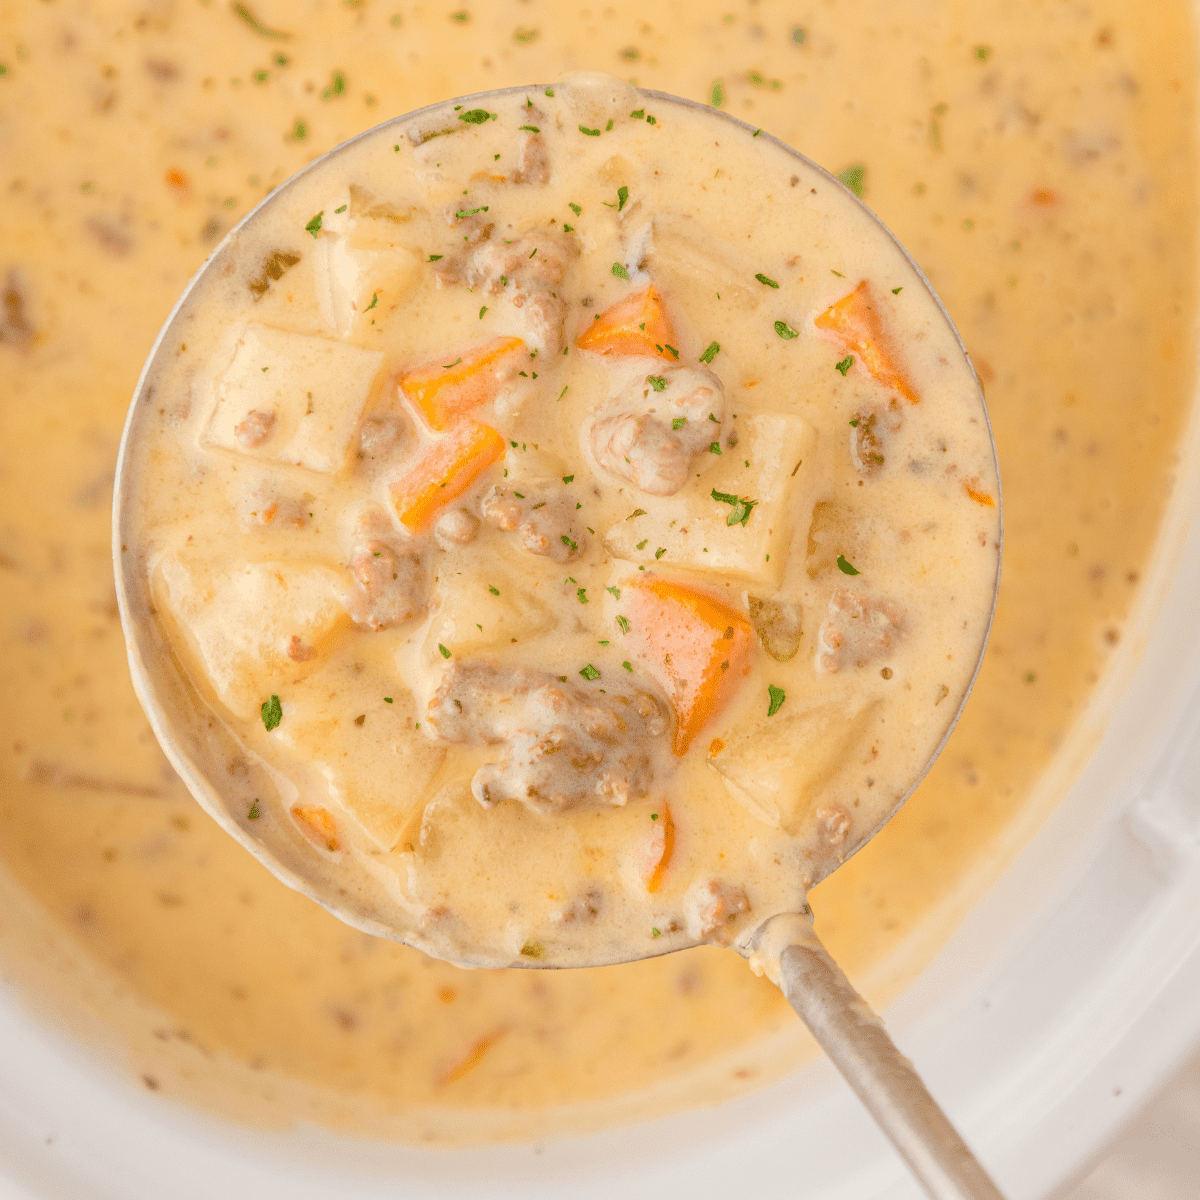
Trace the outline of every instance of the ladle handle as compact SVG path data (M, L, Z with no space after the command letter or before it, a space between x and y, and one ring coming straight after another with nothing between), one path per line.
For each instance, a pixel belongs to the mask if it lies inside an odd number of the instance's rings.
M932 1097L909 1061L899 1052L880 1021L814 935L787 947L780 954L780 982L786 998L898 1151L932 1200L1004 1200L1001 1193Z

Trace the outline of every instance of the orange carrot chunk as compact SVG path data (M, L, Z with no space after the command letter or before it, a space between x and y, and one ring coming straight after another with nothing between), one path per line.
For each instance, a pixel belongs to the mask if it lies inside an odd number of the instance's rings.
M626 643L649 673L660 683L677 715L673 747L675 754L683 755L694 737L723 707L736 690L747 670L754 643L752 628L746 616L704 593L664 579L628 583L630 630Z
M645 289L628 296L599 315L578 337L576 343L579 348L602 354L625 356L659 356L672 361L677 359L674 330L666 313L661 296L652 284Z
M834 333L849 352L856 357L871 376L884 387L895 391L913 403L919 402L920 397L897 364L892 342L884 327L880 312L875 306L868 283L864 279L853 291L815 318L817 328Z
M440 361L418 367L399 375L399 385L403 393L422 414L433 429L444 430L460 418L494 399L502 381L516 371L515 356L524 349L524 341L515 337L501 337L480 345L460 356L456 362L450 364Z
M660 807L654 830L654 836L651 846L651 856L652 864L646 878L646 887L648 892L653 893L657 892L662 883L663 877L672 857L675 843L675 825L668 806L664 802Z
M291 809L291 815L305 836L318 845L332 852L338 851L340 847L336 825L331 813L325 808L314 805L297 805Z
M466 420L451 428L403 478L389 485L390 496L400 521L410 530L419 531L428 525L442 507L462 494L484 470L504 454L505 442L496 430L478 422Z

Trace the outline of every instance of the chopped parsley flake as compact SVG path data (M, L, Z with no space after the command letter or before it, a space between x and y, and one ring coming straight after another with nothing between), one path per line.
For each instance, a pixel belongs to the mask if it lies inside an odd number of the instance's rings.
M574 481L574 474L570 475L564 476L563 475L562 480L564 484L568 484Z
M660 547L656 549L654 556L656 560L660 559L666 552L666 548Z
M458 120L471 124L480 125L490 120L496 119L497 114L481 109L473 109L459 114Z
M608 586L605 590L611 594L619 601L621 593L619 587L613 586Z
M544 954L544 948L542 944L531 939L525 941L521 948L520 953L523 956L538 959L542 958Z
M860 199L863 195L863 188L865 176L865 166L861 164L854 164L837 174L837 179Z
M678 430L684 427L687 423L687 417L677 417L672 420L672 430Z
M785 340L790 340L798 337L798 332L782 320L775 320L774 325L775 331L779 337Z
M582 587L578 587L576 593L578 602L582 604L587 604L589 601L586 592L586 588Z
M269 732L278 727L282 719L282 710L280 698L277 694L272 694L267 701L263 702L260 708L260 713L265 729Z
M846 559L844 555L838 554L836 562L840 571L845 574L851 576L859 575L861 572L856 568Z
M709 444L709 452L720 457L722 455L722 451L719 442L714 442Z
M628 634L630 627L630 623L627 617L619 615L615 618L623 634Z
M633 668L630 662L626 660L622 662L622 666L626 671L632 672Z
M305 230L311 234L314 239L317 238L318 234L322 227L323 215L323 209L313 216L305 226Z
M835 364L835 368L845 377L853 363L853 357L849 355Z
M519 130L533 132L531 133L540 134L540 128L532 125L524 125L519 127Z
M384 702L390 704L394 703L394 697L384 697Z
M710 103L713 107L722 108L725 102L725 92L723 82L718 79L713 82L710 91Z
M461 356L450 364L443 365L443 369L448 370L452 368L457 365L463 361Z
M586 666L579 671L580 675L589 681L593 681L601 677L601 673L589 662Z
M613 276L623 279L628 281L630 277L625 267L620 262L613 262L611 272Z
M452 656L450 650L443 644L439 643L438 648L439 652L444 659L448 659Z
M768 685L769 699L768 717L776 714L783 705L786 699L786 694L784 690L773 685Z
M578 128L580 132L587 136L599 137L602 132L598 129L591 129L579 124Z
M336 215L346 211L349 205L343 204L343 205L334 210Z
M260 801L256 798L250 807L247 815L249 820L258 820L261 816Z
M573 553L577 549L577 543L571 539L568 535L564 534L560 536L561 542L569 547Z
M719 492L714 488L710 494L714 500L731 506L731 511L726 520L727 526L739 525L746 526L753 509L757 505L758 501L747 498L740 498L734 494Z
M443 255L438 254L434 255L430 255L427 259L426 262L434 262L438 261L443 258Z
M564 232L573 232L576 227L564 223L563 228Z
M460 209L455 212L456 219L463 219L469 216L488 211L488 206L485 205L471 209Z
M480 308L478 316L481 320L488 310L488 306L485 305Z
M903 286L902 286L891 289L893 295L899 294L903 290Z
M640 550L644 549L647 543L648 539L644 539L636 544L636 549L640 551Z
M646 382L652 387L655 392L662 392L666 387L666 381L663 376L650 375L646 377Z
M572 202L568 202L568 207L574 212L576 216L580 216L582 211L581 206Z
M711 364L716 356L720 351L720 345L714 339L700 357L700 361L707 364Z
M657 927L652 927L651 931L652 937L656 938L661 936L661 932Z
M292 33L273 29L262 24L246 4L237 2L233 7L235 13L255 32L262 36L273 39L284 40L291 39Z
M322 92L320 97L324 100L328 100L345 93L346 83L344 74L339 71L333 71L331 77L330 83Z
M671 345L667 344L663 347L672 355L674 359L678 360L679 356L679 351Z
M775 281L771 279L762 273L756 273L755 276L756 280L762 284L771 288L778 289L780 285Z
M499 590L493 585L489 585L488 589L491 594L495 596L499 596L500 594Z
M364 311L369 311L376 307L378 302L378 292L373 292L372 300L371 302Z

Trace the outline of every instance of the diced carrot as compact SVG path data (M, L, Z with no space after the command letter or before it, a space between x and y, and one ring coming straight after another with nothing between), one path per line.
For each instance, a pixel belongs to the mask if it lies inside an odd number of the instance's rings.
M467 419L449 430L404 477L390 485L390 496L400 521L411 530L418 531L426 527L442 507L462 494L482 472L504 454L505 443L495 429Z
M995 507L995 498L988 493L976 489L969 483L964 482L964 488L969 498L984 507Z
M442 431L463 416L494 399L505 374L515 371L514 356L524 348L524 342L515 336L494 339L462 354L454 364L430 363L403 373L399 378L399 385L404 394L422 413L432 428Z
M317 844L332 852L337 852L340 847L336 824L331 813L323 807L312 805L297 805L291 809L291 815L305 836Z
M645 289L628 296L599 315L579 336L576 343L579 348L602 354L625 356L660 356L674 362L679 357L675 347L675 333L665 310L661 296L652 284Z
M487 1034L477 1040L464 1057L441 1077L438 1084L445 1086L455 1083L479 1065L488 1050L498 1042L507 1031L506 1027L502 1027Z
M660 808L654 831L653 853L657 854L646 878L646 887L648 892L653 893L657 892L662 883L663 877L672 857L675 843L675 825L668 806L664 802Z
M896 362L893 348L879 312L875 307L868 282L864 279L853 291L815 318L816 327L836 335L850 353L856 355L870 375L883 386L898 392L912 403L919 402L920 397Z
M651 675L661 684L675 711L676 725L673 749L677 755L685 754L692 739L732 696L747 670L755 639L747 617L707 594L665 579L629 583L631 628L627 643Z
M725 747L725 742L719 738L714 738L710 744L709 753L709 758L716 757Z

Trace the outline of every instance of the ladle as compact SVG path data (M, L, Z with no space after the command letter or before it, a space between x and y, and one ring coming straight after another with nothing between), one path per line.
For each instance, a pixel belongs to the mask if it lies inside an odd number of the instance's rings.
M159 334L135 391L121 447L114 501L114 552L118 595L134 684L154 730L169 759L200 804L286 883L312 897L343 919L370 933L396 938L428 950L411 931L397 931L361 904L356 907L319 895L297 862L253 833L232 814L232 797L245 788L234 769L224 775L212 764L236 761L240 752L232 734L195 691L164 646L145 580L128 545L134 540L129 469L145 411L153 402L156 364L186 336L185 302L206 273L220 270L243 228L301 177L318 169L353 143L348 143L317 159L259 204L217 247L189 285ZM998 1190L928 1092L911 1063L900 1054L881 1024L818 940L809 913L772 917L737 946L756 969L774 981L934 1200L1001 1200ZM706 112L711 119L749 128L727 115L661 92L640 92L659 106L679 105ZM456 103L474 107L528 89L507 89L459 99ZM957 721L975 678L973 674L934 757ZM389 121L386 126L401 126L442 104ZM790 153L835 185L835 180L792 149ZM857 849L894 814L889 814L852 849ZM932 764L932 758L912 785L913 789ZM914 263L916 275L933 292ZM953 324L938 302L947 325ZM544 965L529 959L522 965Z

